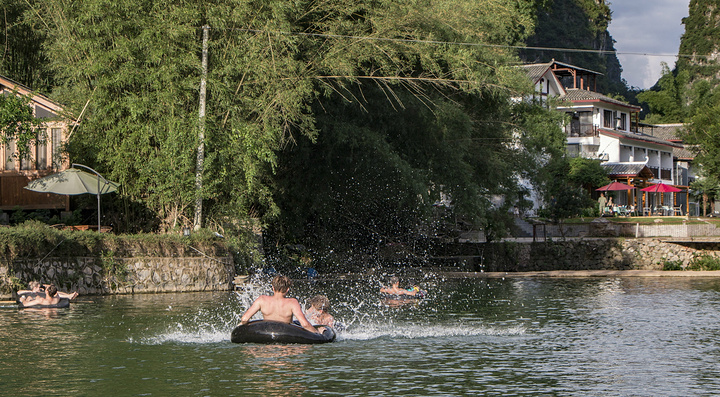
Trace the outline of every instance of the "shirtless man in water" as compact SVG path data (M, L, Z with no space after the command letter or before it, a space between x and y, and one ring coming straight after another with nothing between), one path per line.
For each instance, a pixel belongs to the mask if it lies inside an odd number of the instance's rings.
M277 275L272 279L273 296L262 295L256 299L243 315L242 314L240 325L247 324L251 317L259 311L262 313L264 320L271 320L291 324L294 315L297 318L303 328L314 333L319 333L317 329L311 325L306 318L298 301L293 298L286 298L285 295L289 292L292 282L288 277Z
M36 297L35 299L24 302L23 305L27 307L31 306L42 305L55 305L59 303L60 299L57 289L53 284L47 287L45 295Z
M399 279L396 277L390 277L390 286L380 288L380 292L392 295L416 295L419 290L415 288L409 291L399 287Z
M31 281L29 284L30 290L22 290L16 291L20 301L24 304L33 300L39 297L45 297L45 291L51 285L44 285L36 281ZM57 291L58 297L63 298L69 299L71 300L78 296L77 292L70 293L66 293L61 291Z

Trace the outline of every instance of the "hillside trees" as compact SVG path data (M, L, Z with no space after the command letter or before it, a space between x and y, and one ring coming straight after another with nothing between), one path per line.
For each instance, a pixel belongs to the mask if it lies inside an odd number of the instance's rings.
M45 39L45 32L30 21L25 13L31 9L25 0L4 0L0 5L0 75L6 76L35 90L48 92L54 83L52 70L48 66L48 59L42 47Z
M689 104L688 91L689 75L687 71L671 71L666 63L662 63L662 73L661 77L652 89L637 94L638 101L647 103L649 107L650 113L644 120L648 123L676 123L683 122L687 117Z
M679 57L675 69L671 71L667 65L663 65L663 75L655 86L650 90L638 95L638 99L648 103L652 114L644 120L651 123L686 123L687 127L682 135L684 142L696 155L695 162L703 168L693 189L705 192L713 191L710 186L720 186L720 120L717 116L720 109L720 80L717 75L720 69L716 59L720 43L717 40L719 13L715 2L704 0L691 0L689 7L689 17L682 19L685 26L685 32L682 37L679 51L683 56Z
M513 139L538 140L532 127L525 126L509 99L530 89L521 72L509 66L514 56L500 46L519 43L533 28L532 2L495 0L419 3L412 1L246 1L234 0L195 2L124 0L87 0L81 4L50 0L32 2L36 26L44 26L54 69L61 84L54 92L76 110L90 102L83 123L69 145L74 158L83 158L110 179L121 182L123 196L152 210L165 230L188 223L195 195L193 174L197 139L197 100L200 75L200 26L210 25L205 181L202 193L212 223L229 217L297 218L289 224L304 228L315 219L328 220L342 213L372 228L375 224L356 215L376 214L362 203L391 203L381 223L393 219L413 219L386 233L405 233L418 216L394 216L429 203L440 186L456 200L458 210L481 222L488 195L516 191L511 175L532 167L529 156L512 143ZM313 206L313 210L297 216L298 209Z

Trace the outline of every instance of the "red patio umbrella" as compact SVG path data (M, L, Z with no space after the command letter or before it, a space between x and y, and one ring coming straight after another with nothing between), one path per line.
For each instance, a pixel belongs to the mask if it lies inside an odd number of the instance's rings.
M658 184L646 187L646 188L641 189L641 191L648 192L658 193L679 192L683 190L673 186L664 184L662 183L658 183Z
M614 181L614 182L599 188L595 190L598 191L615 191L630 190L634 189L634 187L618 182Z
M682 191L682 189L677 188L673 186L661 183L657 183L659 184L653 185L640 190L644 192L661 193L673 193ZM663 199L664 195L661 195L661 205L663 205Z

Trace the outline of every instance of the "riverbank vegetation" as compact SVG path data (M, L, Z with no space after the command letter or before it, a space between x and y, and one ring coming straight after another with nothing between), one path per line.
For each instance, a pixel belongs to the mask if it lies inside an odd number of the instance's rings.
M65 104L68 118L77 120L63 154L121 184L118 193L103 197L102 223L123 237L181 239L182 230L200 225L206 230L191 236L222 234L233 252L254 244L253 236L262 229L267 258L280 257L303 264L310 258L330 258L340 253L360 257L392 247L415 247L418 241L456 236L460 231L482 230L490 240L504 236L512 226L511 207L517 203L521 210L529 203L529 185L541 187L540 196L548 205L543 215L555 221L593 214L589 191L607 180L597 162L566 158L562 117L540 101L518 101L534 92L517 51L528 43L543 47L546 41L571 40L564 48L612 49L612 39L606 34L611 10L604 2L468 0L421 2L403 0L322 2L298 0L184 2L131 0L87 0L77 4L56 0L7 0L1 7L5 16L0 34L6 50L0 58L0 72ZM599 85L615 94L624 92L616 56L572 54L609 77ZM76 197L72 206L86 209L71 222L91 223L96 204L94 197ZM538 52L525 48L520 56L526 61L573 61L564 53ZM30 215L16 214L10 223L21 224ZM55 214L46 214L50 224L58 221ZM201 81L208 90L201 100ZM298 254L286 247L303 247Z
M32 56L46 61L36 65L44 73L24 77L28 86L52 90L53 98L66 105L72 119L81 118L65 149L73 162L87 164L122 186L116 195L103 199L103 221L119 233L172 232L197 224L197 198L202 202L202 226L225 235L238 233L250 219L261 223L269 247L300 243L326 250L375 250L387 244L403 244L438 233L449 222L458 222L502 237L510 225L509 207L528 193L518 184L519 176L540 186L555 177L544 165L563 155L564 138L559 126L561 117L540 104L514 101L533 92L514 49L533 32L537 9L544 1L515 2L458 0L436 3L407 1L297 2L276 1L248 2L229 0L206 3L89 0L80 5L57 1L11 0L8 7L13 32L23 32L36 46L23 48L8 40L13 59L24 62ZM200 118L199 86L202 79L208 83L204 118ZM203 43L207 44L207 75L202 68Z
M102 264L114 269L114 257L191 257L198 256L221 257L233 257L237 273L244 273L249 268L257 265L257 246L253 236L248 235L243 238L220 236L206 229L186 236L171 234L146 233L126 234L98 233L93 231L78 231L58 229L37 221L28 221L13 227L0 227L0 258L3 263L10 264L17 260L42 260L46 258L64 258L97 257Z
M663 270L670 271L684 270L701 271L716 271L720 270L720 258L712 255L705 254L699 255L693 258L687 265L683 266L682 261L666 261L663 266Z

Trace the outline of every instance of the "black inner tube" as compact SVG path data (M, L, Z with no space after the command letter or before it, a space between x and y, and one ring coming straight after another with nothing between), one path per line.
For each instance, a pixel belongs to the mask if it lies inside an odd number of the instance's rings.
M18 302L18 306L20 309L31 308L67 308L71 305L69 299L65 298L60 298L60 300L57 304L53 305L39 305L25 306L22 302Z
M279 343L312 344L328 343L335 340L336 335L333 329L327 326L317 326L325 328L324 332L319 334L313 333L295 325L275 321L257 320L244 325L239 325L232 331L231 340L234 343Z

